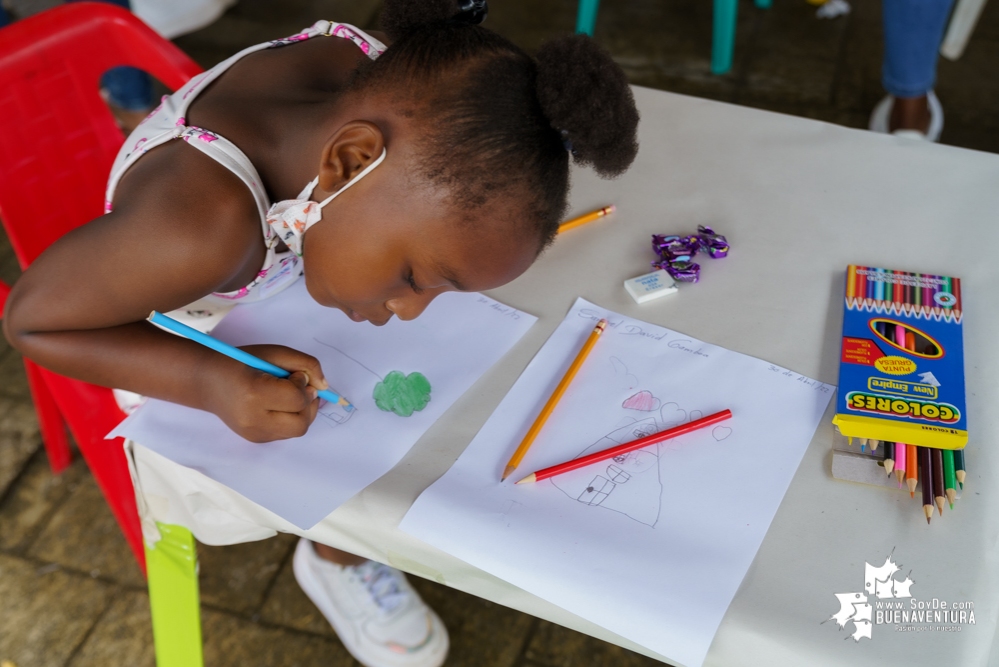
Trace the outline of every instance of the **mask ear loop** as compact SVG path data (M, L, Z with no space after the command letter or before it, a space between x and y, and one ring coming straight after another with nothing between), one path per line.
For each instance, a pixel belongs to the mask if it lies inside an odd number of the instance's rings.
M321 209L334 199L359 181L379 165L385 158L388 151L384 148L379 157L372 162L337 191L318 204L318 208ZM318 184L319 177L318 176L313 180L312 189L314 189Z

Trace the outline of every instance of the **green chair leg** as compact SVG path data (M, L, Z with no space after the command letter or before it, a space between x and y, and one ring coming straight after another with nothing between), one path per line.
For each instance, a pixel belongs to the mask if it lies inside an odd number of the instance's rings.
M576 33L586 34L593 37L598 8L599 4L599 0L579 0L577 16Z
M731 69L733 58L738 0L714 0L713 7L713 30L711 68L712 73L718 75L727 73Z
M157 667L203 667L202 645L195 543L190 531L178 525L157 524L162 538L153 548L146 545L145 551Z

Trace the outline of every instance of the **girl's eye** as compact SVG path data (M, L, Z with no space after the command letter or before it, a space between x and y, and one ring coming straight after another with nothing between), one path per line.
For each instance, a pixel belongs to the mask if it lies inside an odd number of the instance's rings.
M424 290L418 287L416 284L414 276L411 272L407 277L407 281L410 286L416 294L422 294Z

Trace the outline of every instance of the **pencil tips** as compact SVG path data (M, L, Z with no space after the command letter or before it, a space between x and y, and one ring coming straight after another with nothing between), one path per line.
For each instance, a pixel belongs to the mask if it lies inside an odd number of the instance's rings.
M536 481L536 477L535 473L531 473L531 474L524 478L516 482L516 484L523 484L532 483Z

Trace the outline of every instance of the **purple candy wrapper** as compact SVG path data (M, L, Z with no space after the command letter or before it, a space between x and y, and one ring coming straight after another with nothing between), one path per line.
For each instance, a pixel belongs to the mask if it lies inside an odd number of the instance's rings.
M661 259L652 263L652 267L665 270L677 281L694 283L699 280L700 266L691 260L699 252L704 252L714 259L726 257L730 249L725 236L715 233L712 228L698 225L698 234L684 236L674 235L652 235L652 248Z

